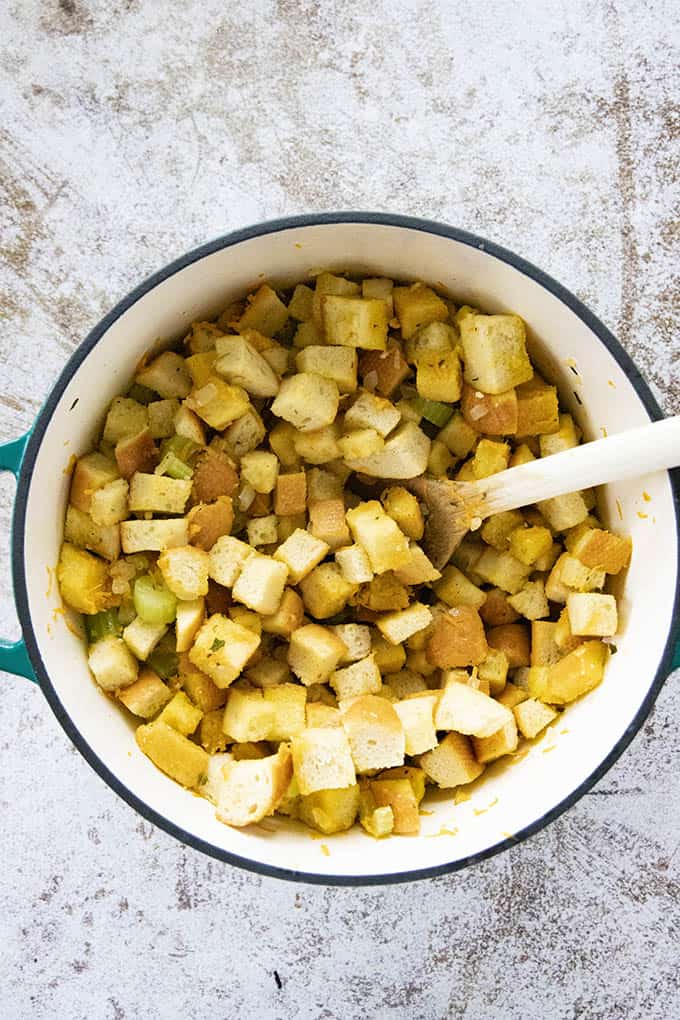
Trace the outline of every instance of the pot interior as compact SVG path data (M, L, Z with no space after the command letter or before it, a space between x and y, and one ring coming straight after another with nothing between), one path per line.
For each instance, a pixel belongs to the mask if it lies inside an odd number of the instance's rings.
M318 269L347 270L438 284L454 298L493 312L516 311L528 322L533 357L541 370L559 387L562 399L589 439L646 423L650 418L630 379L595 333L562 301L528 274L478 246L412 227L360 222L294 226L239 241L189 262L132 302L113 319L65 385L51 416L47 408L36 425L40 443L28 491L23 551L28 603L38 650L63 711L102 765L155 814L218 854L228 852L258 865L322 876L396 876L444 866L491 849L546 816L585 782L632 726L655 677L670 628L677 581L677 531L669 476L664 472L608 487L601 497L601 510L609 526L632 535L635 549L620 603L621 633L601 687L567 709L520 761L494 765L469 789L470 799L455 806L452 793L438 793L423 819L421 836L374 841L359 831L332 837L316 837L299 824L276 819L246 830L233 830L216 821L211 805L167 779L138 751L132 722L97 688L87 668L83 645L63 614L53 569L57 561L69 481L69 458L88 451L110 400L125 387L143 353L151 346L183 335L191 321L215 315L227 302L266 279L275 284L293 284Z

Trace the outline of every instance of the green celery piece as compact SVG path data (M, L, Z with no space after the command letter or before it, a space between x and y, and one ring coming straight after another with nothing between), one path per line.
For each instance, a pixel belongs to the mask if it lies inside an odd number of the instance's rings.
M135 609L139 617L144 621L151 624L169 624L173 622L176 616L177 600L175 596L167 587L148 575L143 575L135 580L133 594Z
M425 420L437 426L441 427L445 425L453 414L453 408L449 405L442 402L430 400L417 396L413 402L415 408Z
M92 615L86 615L84 618L85 627L89 644L93 644L105 637L119 634L121 630L117 612L113 610L106 610Z

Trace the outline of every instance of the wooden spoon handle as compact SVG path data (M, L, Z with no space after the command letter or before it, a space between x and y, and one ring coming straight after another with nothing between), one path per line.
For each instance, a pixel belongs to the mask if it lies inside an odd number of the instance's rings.
M680 465L680 416L675 416L580 446L506 470L476 483L485 496L484 516L514 509L567 493Z

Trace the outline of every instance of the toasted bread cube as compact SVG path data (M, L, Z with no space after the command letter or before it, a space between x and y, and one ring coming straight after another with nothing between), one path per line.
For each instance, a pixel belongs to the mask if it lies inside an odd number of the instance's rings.
M431 288L421 283L416 283L410 286L396 287L393 291L393 297L396 316L399 321L402 335L405 340L411 339L418 330L434 322L445 322L448 318L448 306Z
M155 624L147 623L138 616L129 625L124 628L122 636L125 643L136 658L142 661L146 661L168 629L165 624Z
M507 754L512 753L517 749L518 739L517 724L513 716L496 732L486 737L472 737L472 744L476 758L480 763L487 764Z
M550 611L543 580L539 580L527 582L520 591L508 599L509 604L528 620L532 621L550 616Z
M553 708L535 699L531 698L523 701L513 708L516 723L523 737L527 739L533 739L551 722L558 716L558 712Z
M209 554L203 550L187 545L182 547L177 547L164 551L159 558L158 564L167 587L180 599L187 600L194 600L206 595L208 591L208 574L210 562Z
M471 469L474 479L480 480L507 469L510 453L509 444L484 438L478 442L474 456L471 461Z
M384 638L380 634L373 632L371 636L372 648L376 663L380 671L383 676L390 675L399 672L404 666L406 659L406 654L405 650L401 644L396 645Z
M386 699L368 693L352 699L346 704L341 704L343 726L349 741L352 757L357 773L403 764L405 749L405 736L399 717L392 706Z
M219 688L227 688L239 675L246 664L260 644L260 638L251 631L220 614L214 614L203 624L198 633L194 644L188 654L191 662L210 677Z
M530 665L530 640L528 627L521 623L512 623L489 628L486 635L489 646L503 652L507 658L510 669Z
M301 793L304 796L323 790L346 789L355 785L356 779L349 741L344 729L323 727L306 729L292 738L292 750L295 776Z
M551 621L535 620L531 626L531 647L530 666L551 665L562 657L563 653L555 641L555 632L557 624Z
M148 412L146 407L134 400L126 397L118 396L111 403L104 426L103 437L104 442L114 445L121 440L137 434L148 427Z
M550 434L541 435L539 439L540 455L544 457L573 448L579 445L581 433L575 424L570 414L563 413L559 414L559 427Z
M188 651L194 641L196 635L205 618L205 599L201 597L189 600L179 600L177 605L175 625L176 633L176 650L180 653Z
M178 691L164 707L159 717L159 721L166 723L185 736L191 735L196 729L203 715L202 711L192 703L183 691Z
M223 780L219 785L219 790L216 814L218 820L235 827L242 827L260 821L265 817L274 813L286 794L292 778L292 757L289 749L284 744L276 754L259 759L231 761L222 767Z
M299 817L307 825L327 835L334 834L351 828L356 818L359 807L359 786L355 783L343 789L318 790L301 798L299 808Z
M249 520L246 527L249 546L250 545L254 547L260 546L271 545L277 542L278 538L278 520L274 514Z
M265 633L275 634L284 637L289 637L292 632L302 625L304 614L304 607L301 597L291 588L285 588L281 600L279 607L275 613L261 618L262 628Z
M417 541L422 538L424 530L423 516L418 501L414 495L401 486L393 486L386 490L382 497L382 503L386 513L394 520L402 532L409 538Z
M358 358L357 351L345 346L309 345L298 353L295 360L297 371L314 373L335 382L341 393L354 393L357 386L357 376Z
M509 666L508 658L504 651L500 649L489 647L486 658L478 665L478 676L480 681L488 683L490 696L496 697L505 688Z
M70 488L70 503L79 510L86 514L92 512L91 507L93 496L101 489L119 480L119 473L116 463L101 453L93 452L78 459L75 465ZM103 521L95 521L103 524L108 523Z
M359 810L359 822L366 832L375 838L381 838L390 834L394 827L394 814L391 805L379 806L371 789L371 784L369 780L362 780L359 786L360 793Z
M319 702L317 703L308 703L306 707L306 724L308 728L342 728L342 719L340 711L336 708Z
M325 464L338 459L341 455L341 450L339 445L340 431L339 423L335 422L309 432L296 432L293 438L293 444L296 455L311 464Z
M158 768L184 787L196 788L207 773L209 757L205 751L166 723L156 719L156 721L138 727L135 735L138 745L143 752Z
M357 398L345 414L344 424L347 431L352 429L373 430L383 437L387 437L400 422L401 414L397 408L388 400L369 392L364 391ZM371 451L357 456L368 456Z
M397 579L393 572L388 572L375 578L370 582L362 587L358 593L351 599L352 603L374 612L392 611L406 609L409 604L409 594L405 585Z
M260 689L248 690L233 687L229 689L223 719L223 728L225 733L231 740L241 743L268 739L275 725L276 715L274 704L264 698L264 690Z
M515 558L527 565L535 565L537 560L549 552L552 547L552 534L549 529L541 526L527 527L520 526L509 534L509 545L510 551Z
M230 753L235 761L259 761L269 756L270 750L269 744L264 741L247 741L243 742L236 742L231 745Z
M415 601L408 608L386 614L377 621L378 628L384 637L394 645L403 643L414 634L430 625L432 621L432 613L426 605Z
M480 737L488 737L497 732L513 718L510 710L485 694L453 678L447 681L435 710L434 722L437 730L454 730L458 733Z
M408 376L410 372L409 366L403 355L399 346L395 345L381 351L366 351L360 356L359 371L366 389L377 392L384 397L390 397L398 387Z
M486 592L486 600L479 609L480 615L487 626L495 626L507 623L515 622L519 619L519 615L508 603L508 595L498 588L493 588Z
M218 357L214 365L214 371L225 378L230 383L241 387L252 396L266 398L275 396L279 389L279 378L265 358L245 336L229 336L218 337L216 344Z
M344 501L340 498L317 501L310 505L309 512L309 531L316 539L320 540L331 549L336 549L350 543L350 535L345 517L345 510Z
M114 453L118 470L124 478L129 479L137 472L152 472L158 463L159 454L149 429L145 428L137 433L125 437L117 442Z
M248 297L246 307L238 322L238 332L248 329L256 330L261 334L268 337L272 337L281 330L286 323L289 315L288 310L276 293L268 284L262 284L256 292Z
M441 578L441 574L433 565L420 546L412 541L409 545L412 557L410 562L394 571L394 575L403 585L418 585L435 581Z
M233 587L232 592L234 599L244 604L249 608L263 615L270 615L276 612L279 606L288 575L288 568L284 563L259 553L252 553L245 561Z
M449 606L471 605L478 610L486 601L487 593L475 585L454 565L450 564L444 568L441 578L434 583L432 587L438 597Z
M127 645L120 637L109 636L101 639L89 647L88 655L88 665L99 686L106 692L128 687L138 679L138 664Z
M135 715L145 719L154 717L172 697L172 693L155 672L147 667L143 667L139 672L138 678L131 684L118 691L117 697L126 708ZM125 645L126 653L130 654Z
M117 559L120 553L120 530L118 524L114 524L108 527L97 525L89 514L84 513L73 506L68 506L66 514L64 529L64 537L65 541L79 547L87 549L98 554L111 561Z
M355 662L371 654L371 633L369 627L361 624L350 623L333 626L331 630L343 643L346 649L340 661L344 663Z
M217 359L217 353L215 349L197 352L185 359L185 367L189 374L194 387L197 389L206 384L214 373L214 365Z
M478 762L474 754L470 740L465 736L456 732L451 732L433 749L420 756L419 763L425 774L441 788L449 789L472 782L480 776L484 770L484 765Z
M191 381L189 373L186 367L184 358L172 351L166 351L153 360L147 367L137 374L135 381L139 384L147 387L155 391L164 399L187 397L191 389Z
M219 799L219 792L224 780L223 768L227 764L234 761L234 756L230 753L212 753L209 759L207 773L205 780L201 785L200 794L216 806Z
M295 674L305 686L321 683L327 680L336 668L346 651L344 644L330 629L317 624L309 624L299 628L291 634L288 652L288 663Z
M239 483L239 476L231 459L220 450L209 448L199 454L194 465L193 486L192 495L194 502L202 502L209 503L218 499L223 496L233 496L237 492Z
M537 459L527 445L523 443L516 447L511 454L508 464L508 468L519 466Z
M121 542L123 553L130 554L145 551L161 551L179 546L188 545L188 526L185 518L179 519L157 520L152 521L132 520L122 522L120 526Z
M381 777L370 781L369 785L372 796L379 810L383 811L389 809L392 814L392 831L397 834L415 834L419 832L420 824L418 801L411 784L407 778L384 779Z
M314 293L310 287L299 283L295 288L291 299L288 306L288 315L299 321L306 321L311 319L313 314L312 310L313 298Z
M335 295L323 295L320 300L321 318L326 344L346 347L384 350L386 346L388 325L388 316L386 304L381 299L368 299Z
M90 503L90 514L94 524L106 528L116 525L127 518L129 512L128 505L128 482L124 479L118 478L97 489L92 493Z
M301 350L311 346L320 346L323 342L323 338L320 326L314 321L310 320L299 324L296 330L293 340L293 348Z
M250 405L248 394L242 387L232 385L215 375L211 375L206 383L199 388L194 389L186 399L186 406L195 413L213 429L221 431L245 415Z
M419 673L425 677L430 677L437 672L437 667L430 663L427 657L426 649L410 650L405 660L407 669Z
M462 384L462 371L458 349L441 351L425 351L419 354L417 362L417 377L416 382L418 394L421 398L436 401L455 402L460 399Z
M511 389L495 395L483 393L475 387L465 383L462 390L461 408L464 419L477 432L491 436L503 436L516 434L518 429L518 404L516 391Z
M186 653L181 653L179 663L179 673L182 686L193 703L205 714L216 710L225 705L227 694L225 689L218 688L210 678L193 664Z
M263 658L255 664L248 667L245 674L246 679L254 686L265 688L275 686L292 681L292 674L286 662L273 658Z
M459 324L465 368L465 381L483 393L498 394L531 380L533 369L526 350L526 337L525 324L519 316L510 314L494 315L471 314L462 319Z
M431 444L427 465L427 473L437 478L442 478L446 476L450 468L454 467L455 459L443 443L435 439Z
M442 668L460 667L479 664L487 657L488 649L482 621L477 610L469 604L450 608L446 613L437 617L432 634L427 645L427 658L435 667Z
M266 431L264 424L260 416L253 407L251 405L224 430L224 440L229 450L234 457L239 458L258 447L265 437Z
M588 509L581 493L575 492L537 502L538 508L554 531L563 531L580 523L588 516Z
M180 407L179 401L175 398L151 402L147 407L148 415L149 429L153 438L158 439L168 438L175 433L175 417Z
M199 738L201 745L208 753L212 755L218 752L223 752L227 745L227 737L222 728L223 712L221 709L216 709L204 715L199 725Z
M580 645L558 662L548 667L535 667L530 670L529 683L529 692L531 696L550 704L565 704L572 701L596 687L602 680L609 653L608 645L596 640L589 640Z
M416 334L405 343L405 354L408 361L418 366L421 360L426 360L431 354L445 354L452 351L459 346L458 333L451 324L443 322L433 322L419 329Z
M383 509L379 501L371 500L347 511L346 518L355 541L365 549L373 571L378 574L401 567L410 562L411 556L407 538L394 521Z
M517 406L517 434L521 436L543 435L557 432L560 427L557 388L547 384L540 376L534 375L534 377L518 386L516 390Z
M184 341L185 346L194 354L214 350L216 339L224 334L224 330L210 321L192 323L190 331Z
M516 705L529 698L528 692L515 684L511 681L508 681L503 690L496 698L499 703L512 710Z
M346 435L339 438L338 445L340 456L349 461L367 457L384 449L384 438L374 429L368 428L353 431Z
M241 459L241 477L253 487L258 493L268 493L273 491L276 485L279 469L279 462L277 457L272 453L260 450L256 450L244 454Z
M272 706L274 713L274 721L267 738L271 741L286 741L304 730L306 726L306 701L307 693L305 687L294 683L288 683L277 686L265 688L263 692L264 701Z
M262 619L258 613L251 611L240 605L231 605L228 610L229 618L235 622L259 637L261 637L262 631Z
M460 412L456 411L446 425L442 428L437 437L439 441L444 443L453 455L458 458L467 457L472 451L479 438L479 433L467 423Z
M187 517L187 523L190 543L202 550L209 552L221 537L229 534L233 525L234 516L231 496L220 496L214 503L201 503L191 509Z
M295 584L308 575L324 558L329 551L329 547L327 543L302 529L296 529L291 536L282 543L274 554L274 558L285 564L288 569L290 581Z
M426 776L423 770L419 767L411 765L394 766L382 772L377 778L380 780L407 780L410 784L418 804L421 802L425 794L426 786Z
M362 297L366 299L380 299L385 302L387 310L388 318L392 318L393 312L393 292L394 284L392 280L387 278L367 278L362 281L361 288Z
M184 508L192 490L192 482L188 480L175 479L160 475L137 472L133 476L130 483L129 496L129 508L131 512L157 512L171 514L180 514L184 512Z
M629 565L632 549L632 542L629 536L620 536L598 528L593 528L580 537L572 546L571 553L587 567L602 570L609 574L617 574Z
M395 702L393 707L401 722L405 736L405 754L410 755L421 754L430 750L437 745L437 736L434 721L434 712L438 701L439 695L433 692Z
M384 449L367 457L345 462L351 470L369 474L377 478L394 479L403 479L416 477L424 472L427 466L431 443L429 439L413 421L407 421L398 427L386 440Z
M274 504L274 512L279 516L290 516L305 513L307 505L307 489L306 476L304 471L287 474L279 474L276 480L276 484Z
M492 548L487 548L482 554L475 564L475 572L485 581L511 594L517 593L527 580L532 568L522 563L508 552L500 552Z
M335 550L335 559L340 568L343 578L351 585L367 583L373 580L374 574L367 553L361 545L356 544Z
M305 607L308 613L316 619L326 619L335 615L342 611L350 597L355 592L355 586L346 581L336 563L328 562L315 567L300 583L300 587Z
M563 553L557 560L553 566L545 582L545 592L547 597L550 601L565 604L568 595L571 589L562 581L562 570L569 554Z
M315 373L300 372L283 380L278 394L271 407L272 413L289 422L300 432L311 432L333 423L338 410L339 394L336 383Z
M232 587L236 581L247 559L254 554L253 549L246 543L229 535L218 538L209 553L209 573L211 578L224 587Z
M613 636L617 632L618 626L617 606L615 596L608 594L583 594L578 593L567 596L567 608L571 633L576 636L597 637Z
M360 695L375 694L379 692L382 686L381 675L375 662L374 656L371 654L342 669L334 671L331 675L329 681L339 700L355 697Z
M409 669L405 669L389 675L386 683L394 694L396 699L406 699L409 695L426 692L428 689L423 676Z

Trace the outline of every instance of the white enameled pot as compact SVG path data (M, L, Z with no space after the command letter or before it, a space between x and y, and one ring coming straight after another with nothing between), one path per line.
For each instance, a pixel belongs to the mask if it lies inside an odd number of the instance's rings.
M13 567L16 600L25 642L0 647L0 668L35 677L69 737L103 779L140 813L187 844L230 863L270 875L329 884L360 884L411 880L455 870L508 847L547 824L580 797L616 760L643 722L672 663L674 629L677 622L679 499L670 474L664 471L606 488L600 508L611 527L632 534L635 553L620 592L621 633L602 686L569 708L523 759L509 766L495 765L471 790L471 799L455 806L451 794L437 794L423 818L421 835L375 841L360 831L319 839L297 823L274 822L275 833L256 826L240 831L217 822L211 805L168 779L143 756L134 741L134 727L121 710L97 688L88 671L83 643L66 625L55 583L47 591L49 571L57 562L69 482L67 468L70 458L90 449L108 402L125 387L143 353L161 338L170 341L183 335L193 320L207 318L263 280L285 286L323 268L434 282L455 298L495 312L516 311L528 322L532 355L540 370L559 386L562 399L589 438L618 432L662 416L639 372L608 330L572 295L540 271L509 252L466 233L437 223L381 214L341 213L301 217L267 223L222 237L177 260L133 291L95 328L67 364L29 435L1 450L0 467L16 472L18 485L13 530Z

